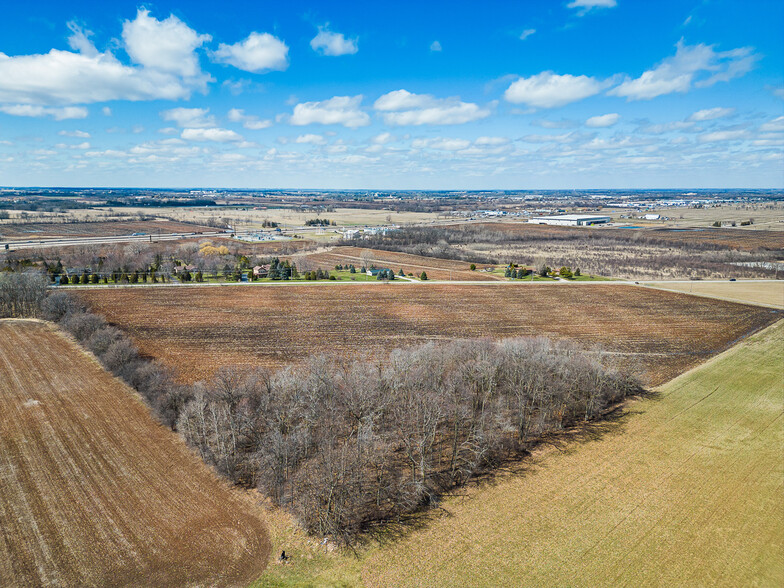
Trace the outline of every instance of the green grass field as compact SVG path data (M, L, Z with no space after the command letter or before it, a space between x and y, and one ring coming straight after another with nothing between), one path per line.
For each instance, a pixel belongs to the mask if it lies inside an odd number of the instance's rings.
M784 322L780 322L660 388L656 396L631 402L621 418L592 427L572 440L538 450L519 473L505 475L442 502L443 509L425 518L423 526L394 541L365 548L357 555L328 551L299 532L286 514L271 513L274 554L284 548L294 556L290 564L269 566L259 585L364 586L648 586L659 585L784 586L784 417Z

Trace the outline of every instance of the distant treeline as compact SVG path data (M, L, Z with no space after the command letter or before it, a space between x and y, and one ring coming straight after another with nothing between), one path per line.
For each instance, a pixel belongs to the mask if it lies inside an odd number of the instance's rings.
M217 206L216 201L211 199L201 199L197 198L184 200L180 199L159 199L147 198L139 199L133 198L131 199L115 199L107 200L105 206L112 207L183 207L206 206Z

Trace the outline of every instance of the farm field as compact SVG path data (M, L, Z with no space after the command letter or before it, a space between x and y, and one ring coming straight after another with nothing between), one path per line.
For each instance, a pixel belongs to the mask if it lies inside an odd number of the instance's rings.
M245 585L260 575L269 559L270 543L263 515L250 499L221 480L172 432L153 421L142 400L51 324L36 320L0 320L0 493L0 586L79 585Z
M764 305L780 308L784 308L784 281L753 281L715 282L693 281L689 282L679 281L660 281L658 282L647 282L643 285L666 290L683 292L737 302Z
M390 210L379 210L360 208L338 207L333 210L319 213L285 208L265 208L261 202L261 208L246 206L227 208L160 208L158 213L187 222L203 222L214 217L229 218L236 223L240 230L245 230L249 226L253 227L260 226L264 219L279 223L282 228L302 227L308 219L320 218L335 221L337 226L347 226L404 224L434 221L440 216L436 213L422 212L398 212ZM149 209L128 207L122 210L128 212L149 212Z
M210 286L173 289L169 287L79 290L77 295L95 311L130 335L143 352L175 368L183 381L193 382L209 376L221 366L232 365L279 367L294 364L313 354L327 351L353 357L365 353L377 354L399 347L434 340L483 337L502 338L529 335L544 335L575 340L585 347L600 346L624 365L638 366L648 383L662 383L726 348L736 340L776 320L781 314L775 310L626 285L587 284L583 285L498 283L489 285L408 284L392 285L372 284L347 287L298 286L276 287Z
M0 234L4 240L17 239L27 240L45 237L96 237L122 235L129 235L135 233L145 233L151 235L159 233L174 233L208 231L212 231L216 229L195 224L175 221L109 221L105 222L27 223L0 224Z
M366 259L380 268L387 267L397 273L402 268L405 274L413 273L417 277L425 270L429 279L440 280L483 280L492 281L504 278L481 271L471 271L469 262L458 261L393 252L355 247L342 246L335 247L328 251L309 254L296 260L299 268L302 263L313 268L331 269L338 265L353 264L358 269L366 265ZM483 267L477 263L478 270Z
M551 448L535 452L525 472L469 491L467 496L448 498L442 505L444 514L402 539L370 552L360 575L366 586L729 586L784 586L784 514L781 499L784 488L784 462L780 459L784 438L784 321L779 323L698 368L669 382L659 390L659 396L631 402L621 420L598 426L580 442L571 442L562 452Z
M588 232L594 236L605 234L634 238L644 238L685 245L712 245L717 247L749 251L760 250L784 251L784 231L764 230L752 230L745 228L714 228L710 227L700 228L667 228L623 229L616 227L573 227L530 224L526 222L496 222L492 223L476 223L488 229L519 235L521 239L530 236L541 238L551 237L560 239L584 235ZM630 225L639 226L639 224L630 219Z

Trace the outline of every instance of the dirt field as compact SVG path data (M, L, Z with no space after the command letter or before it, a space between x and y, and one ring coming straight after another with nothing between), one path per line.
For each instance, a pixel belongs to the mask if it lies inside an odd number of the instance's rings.
M262 515L250 499L221 481L170 431L154 422L140 399L131 390L105 372L93 358L49 324L34 320L0 320L0 543L0 586L112 586L245 585L260 575L266 565L271 547Z
M666 243L676 243L688 245L708 244L723 248L736 249L748 251L763 250L784 251L784 231L762 230L748 230L744 228L715 228L709 227L701 228L665 228L623 229L616 227L572 227L541 225L535 225L524 222L515 223L499 222L497 223L480 223L490 229L519 235L523 239L527 236L566 238L590 232L594 234L610 233L615 236L620 235L634 239L644 238L657 240ZM629 221L630 225L639 226L639 223Z
M688 281L668 282L663 281L659 282L648 282L643 285L673 291L684 292L702 296L737 302L764 305L779 308L784 308L784 281L752 281L718 282Z
M388 267L397 273L402 268L405 274L412 273L417 277L425 270L429 279L442 280L484 280L497 281L501 279L480 271L471 271L469 262L456 261L401 253L351 247L336 247L327 252L310 254L298 261L298 268L303 262L307 265L312 265L312 269L332 269L336 265L354 264L358 270L365 264L364 256L378 267Z
M144 233L150 235L154 235L158 233L175 233L207 231L214 231L215 229L194 224L171 221L112 221L108 222L38 223L26 223L0 224L0 234L4 240L27 240L45 237L94 237L124 235L130 235L134 233Z
M784 490L784 461L780 458L784 437L784 323L780 323L701 367L666 384L659 397L633 402L625 416L559 451L551 449L535 453L526 472L469 492L466 497L448 499L442 504L445 515L399 541L374 552L366 561L361 576L367 586L784 586L784 512L781 500Z
M320 218L335 222L337 226L350 226L404 224L434 221L440 216L436 213L418 212L396 212L389 210L380 210L349 208L337 208L333 211L320 213L281 208L255 208L250 206L223 210L214 208L160 208L158 213L187 222L203 222L211 218L228 218L241 230L248 228L259 227L264 220L270 220L279 223L282 228L302 227L307 219ZM146 212L143 208L126 208L124 212Z
M248 286L79 290L77 294L97 312L130 334L144 352L173 366L187 382L207 377L222 365L263 365L273 368L295 363L312 354L326 352L355 356L364 352L374 353L431 340L482 337L500 338L527 335L545 335L576 340L585 347L600 346L623 362L638 363L648 382L660 383L707 359L747 333L766 325L781 315L778 311L627 285L496 284L483 286L428 284L258 287Z

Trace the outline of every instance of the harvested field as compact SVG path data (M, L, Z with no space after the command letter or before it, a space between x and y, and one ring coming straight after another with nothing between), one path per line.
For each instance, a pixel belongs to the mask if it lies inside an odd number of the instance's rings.
M737 302L769 306L784 309L784 281L738 281L734 282L672 281L647 282L643 285L661 289L682 292Z
M551 448L535 452L525 471L471 491L466 496L447 499L440 505L446 515L428 521L423 528L372 552L365 562L361 580L368 586L784 586L784 511L782 507L784 472L781 450L784 439L784 321L666 385L657 397L631 402L627 413L620 420L591 428L580 443L569 443L562 452Z
M442 280L480 280L497 281L501 279L481 271L471 271L469 262L458 261L393 252L355 247L340 246L325 252L310 254L303 258L298 260L298 266L304 264L314 267L306 269L332 269L336 265L343 265L352 264L358 269L366 264L365 259L369 259L377 267L387 267L397 273L402 268L405 274L411 273L418 277L425 270L429 279ZM481 268L480 264L476 265Z
M784 231L758 230L735 228L661 228L639 229L622 229L615 227L573 227L542 225L522 223L480 223L486 229L501 231L506 233L519 234L522 239L528 236L563 238L578 237L588 232L596 236L600 235L635 239L649 239L667 243L686 245L708 245L720 248L735 249L747 251L763 250L784 251Z
M0 224L0 234L4 240L27 240L46 237L101 237L106 236L129 235L135 233L145 233L149 235L154 235L158 233L188 233L206 231L214 231L216 229L195 224L172 221L108 221L102 222L44 223L24 223Z
M272 368L293 364L312 354L326 352L355 356L366 352L375 353L430 340L485 337L500 338L528 335L544 335L575 340L584 347L600 346L626 364L638 364L648 383L661 383L700 363L748 334L781 317L780 311L626 285L581 284L518 284L501 282L484 285L427 284L253 287L249 286L102 289L78 291L78 295L96 312L129 333L144 353L160 359L177 370L184 381L194 381L210 376L218 367L228 365L263 365Z
M175 434L153 421L147 408L133 391L104 371L96 360L50 324L34 320L0 320L0 481L0 586L113 586L244 585L261 575L269 557L270 543L262 515L250 499L220 480Z

